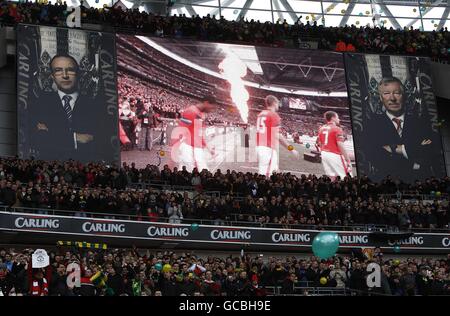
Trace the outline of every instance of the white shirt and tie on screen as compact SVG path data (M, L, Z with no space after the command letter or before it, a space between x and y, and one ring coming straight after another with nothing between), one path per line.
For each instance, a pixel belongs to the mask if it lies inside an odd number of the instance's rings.
M402 137L403 128L404 120L405 115L403 114L399 116L395 116L389 112L387 111L386 110L386 114L393 124L400 138ZM400 149L403 156L407 159L408 159L408 156L406 152L405 147L404 145L401 145Z
M404 137L403 133L405 129L405 121L404 88L400 80L395 78L379 82L379 87L380 99L386 111L385 113L390 121L391 121L401 140ZM388 145L383 146L384 149L390 153L395 153L403 156L404 158L409 159L406 149L405 144L397 144L392 146ZM422 146L429 145L433 142L429 139L423 139L420 145ZM415 162L412 169L416 170L421 167L421 165Z
M70 94L66 94L58 89L58 94L60 98L69 121L70 123L72 120L72 116L76 100L77 100L78 96L78 92L75 92ZM73 136L75 149L77 149L77 142L76 133L73 133Z
M76 102L79 98L78 87L78 66L76 61L71 56L55 56L51 63L53 80L58 89L57 93L61 102L61 106L64 110L70 124L72 124L73 114ZM77 149L79 143L88 143L93 141L93 135L73 132L74 149ZM42 123L38 123L37 126L38 130L44 130L48 131L48 127Z

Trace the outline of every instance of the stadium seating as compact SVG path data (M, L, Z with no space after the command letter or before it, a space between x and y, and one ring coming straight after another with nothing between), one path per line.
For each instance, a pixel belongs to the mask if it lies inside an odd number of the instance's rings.
M126 164L120 169L102 164L82 164L72 161L62 163L4 158L0 160L0 203L5 207L28 208L41 210L52 209L73 211L78 215L91 212L127 216L142 220L149 217L158 221L169 221L174 208L182 213L175 219L198 219L225 222L247 222L260 225L276 224L282 227L306 227L310 228L369 224L406 230L411 229L449 229L448 194L450 190L449 177L407 184L387 178L380 183L373 183L367 177L347 178L334 182L325 176L304 175L300 177L287 173L272 174L269 179L257 174L218 170L214 173L204 170L191 173L185 170L172 170L166 166L162 169L149 165L142 170ZM409 194L408 198L402 199L402 194ZM185 193L196 191L196 196ZM193 185L200 180L200 185Z
M253 43L259 45L266 45L298 47L298 41L301 37L318 39L319 49L335 50L337 42L345 44L347 49L351 45L351 51L396 54L425 55L444 62L449 62L450 50L450 35L447 28L430 32L423 32L414 28L399 30L389 29L382 27L351 26L337 27L324 27L308 21L304 24L300 21L291 26L278 22L274 24L268 22L262 23L254 20L228 21L221 17L209 16L188 18L184 15L167 17L158 16L151 13L141 12L137 9L105 8L99 9L82 7L82 22L87 23L100 24L111 27L119 31L174 37L183 37L222 42L227 42ZM66 18L66 5L35 3L10 3L5 1L1 3L0 16L0 23L10 25L17 23L32 23L57 26L63 25Z

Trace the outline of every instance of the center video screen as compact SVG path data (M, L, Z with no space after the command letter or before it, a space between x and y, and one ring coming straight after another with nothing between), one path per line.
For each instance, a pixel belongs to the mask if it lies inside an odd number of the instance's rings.
M343 59L341 55L336 53L226 44L126 35L118 35L116 40L117 54L119 113L119 126L121 146L121 161L129 164L134 162L137 168L143 168L149 164L181 169L184 165L189 171L207 169L211 172L233 170L270 175L275 171L288 172L296 175L309 174L336 176L356 175L354 151Z

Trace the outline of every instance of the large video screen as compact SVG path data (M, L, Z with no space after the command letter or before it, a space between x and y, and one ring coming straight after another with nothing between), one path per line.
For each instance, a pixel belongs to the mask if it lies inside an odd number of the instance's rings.
M82 162L99 161L120 164L120 145L118 135L117 92L115 42L115 35L70 29L39 26L19 25L17 35L18 145L18 153L20 158L32 158L46 160L61 160L74 159Z
M289 172L297 175L310 174L337 176L356 175L356 168L352 168L354 153L343 58L340 54L325 52L225 44L125 35L118 35L116 40L118 65L119 113L121 149L121 162L135 163L136 167L144 167L148 164L181 168L216 171L235 170L270 175L275 171Z
M430 177L442 177L446 174L441 141L437 111L430 70L430 63L427 58L354 54L347 54L345 59L349 91L351 102L352 121L355 140L357 168L360 174L365 174L375 181L379 181L389 175L395 178L409 182Z

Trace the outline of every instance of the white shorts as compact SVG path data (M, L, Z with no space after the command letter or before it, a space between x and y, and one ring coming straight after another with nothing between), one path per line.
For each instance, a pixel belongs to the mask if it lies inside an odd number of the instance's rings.
M262 175L269 176L275 171L278 171L279 167L279 161L278 152L270 147L262 146L256 146L256 150L258 163L258 173Z
M179 170L181 170L183 166L186 166L187 171L191 172L196 167L200 173L204 169L208 169L205 157L204 148L195 148L185 143L181 143L179 147L179 155L178 160Z
M321 159L325 174L328 176L332 176L334 177L338 176L342 178L346 177L348 172L347 163L342 155L326 151L322 151L321 154Z

